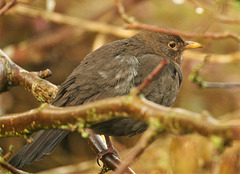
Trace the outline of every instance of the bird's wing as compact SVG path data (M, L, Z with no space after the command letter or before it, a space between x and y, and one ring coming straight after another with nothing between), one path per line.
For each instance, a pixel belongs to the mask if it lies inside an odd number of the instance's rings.
M173 61L169 61L168 63L162 70L158 75L149 85L143 92L144 95L147 99L159 104L167 106L171 106L175 99L179 89L182 79L182 72L180 66ZM129 118L124 118L123 117L119 118L113 119L95 124L91 127L96 133L101 134L113 136L132 136L136 134L140 133L146 130L148 126L147 124L142 122L138 120L133 120ZM139 64L137 76L133 79L135 83L134 86L137 86L143 82L144 78L148 76L156 66L156 65L160 63L164 58L158 55L152 54L145 54L145 55L138 57Z
M112 47L118 47L113 44L110 48L107 45L96 51L88 55L85 59L69 76L62 84L59 89L58 93L56 97L51 103L53 105L62 107L80 105L84 103L93 101L105 98L121 95L128 93L133 84L134 77L136 76L136 71L138 64L137 59L133 56L127 57L123 57L121 54L123 50L112 52L108 49L117 50ZM56 130L43 130L38 132L34 139L32 143L26 145L11 159L9 163L17 168L21 168L32 163L32 162L36 160L40 160L46 155L52 152L55 147L70 131ZM128 69L130 71L124 71L124 69ZM103 57L98 57L102 55Z

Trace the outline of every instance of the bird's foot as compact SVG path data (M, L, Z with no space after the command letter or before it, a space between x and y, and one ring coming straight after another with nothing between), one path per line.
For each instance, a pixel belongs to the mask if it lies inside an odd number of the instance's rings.
M118 154L117 150L112 146L110 147L107 148L109 149L104 150L99 153L98 152L97 162L99 166L101 166L99 162L99 160L101 160L105 155L112 154L118 157L119 157Z

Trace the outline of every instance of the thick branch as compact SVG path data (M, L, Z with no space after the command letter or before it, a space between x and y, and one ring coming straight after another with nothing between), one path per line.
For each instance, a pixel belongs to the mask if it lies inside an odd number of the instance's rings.
M0 93L9 90L11 87L16 86L22 86L33 94L37 99L38 100L42 102L50 102L55 96L58 89L55 85L43 79L51 74L50 70L41 71L36 73L37 72L29 72L20 67L13 62L11 60L4 52L0 49L0 80L1 81L0 86Z
M2 137L19 136L32 133L41 129L51 129L55 128L64 129L71 129L71 126L75 124L87 127L94 123L122 116L130 117L134 119L138 119L146 122L147 123L154 123L159 126L159 131L176 132L182 133L197 132L205 136L220 136L224 141L233 140L240 140L240 120L236 119L227 121L219 121L208 115L206 113L200 114L176 108L170 108L155 104L140 97L132 96L127 95L127 96L116 97L90 103L79 106L61 108L48 105L42 105L41 107L25 112L17 114L3 115L0 119L0 124L1 126L0 133Z

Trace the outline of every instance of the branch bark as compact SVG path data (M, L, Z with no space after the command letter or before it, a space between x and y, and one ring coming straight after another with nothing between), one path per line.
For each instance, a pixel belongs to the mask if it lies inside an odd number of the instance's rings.
M236 119L225 121L220 121L215 119L207 113L203 113L201 114L192 112L177 108L170 108L155 104L143 98L136 96L127 95L122 97L111 98L90 103L79 106L67 107L64 108L60 107L56 107L45 104L35 109L26 112L15 114L3 115L0 119L0 125L2 125L0 131L1 137L20 136L33 133L34 132L41 129L71 129L75 125L87 127L94 123L122 116L129 117L141 120L147 123L151 126L153 124L158 125L158 129L159 133L166 132L179 133L184 134L192 132L197 132L205 136L216 136L222 138L223 141L240 140L240 119Z
M41 79L47 77L51 74L50 70L41 71L36 73L37 72L29 72L12 62L10 58L0 49L0 80L0 92L8 91L11 87L16 86L21 86L23 87L32 93L38 101L44 102L48 102L49 103L55 97L58 90L58 87L50 82L43 79Z

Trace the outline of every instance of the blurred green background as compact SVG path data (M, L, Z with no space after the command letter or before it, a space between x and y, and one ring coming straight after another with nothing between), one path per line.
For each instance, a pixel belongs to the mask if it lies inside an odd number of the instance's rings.
M74 27L63 24L54 23L40 17L33 17L21 15L15 12L13 7L6 15L0 16L0 48L11 57L13 61L25 69L32 71L37 71L49 68L53 74L48 80L55 84L60 85L71 72L92 49L94 44L105 44L121 38L111 35L104 35L94 32L87 31ZM218 15L222 15L227 16L232 19L236 19L240 20L240 1L234 0L202 0L198 1L190 0L125 0L124 3L127 14L134 16L137 20L147 24L162 26L193 33L216 32L222 33L227 32L236 33L240 36L239 23L229 24L220 21L213 16ZM215 118L226 119L233 117L230 113L239 111L240 107L240 88L218 89L202 89L197 86L188 80L188 77L194 67L200 64L202 60L197 55L213 54L216 56L221 55L236 56L239 61L239 52L240 44L235 40L230 38L218 40L213 40L209 38L183 38L186 40L192 40L197 41L203 44L204 48L196 50L196 57L191 59L183 57L182 68L183 68L184 80L174 106L200 113L205 110L209 111ZM70 133L56 149L53 154L34 164L24 170L35 172L59 166L76 163L88 160L93 160L89 168L97 168L96 171L85 171L82 173L95 173L100 170L97 166L95 161L96 157L87 144L78 133ZM56 6L54 11L69 16L107 23L121 27L124 23L118 15L114 0L72 0L68 1L60 0L56 0ZM172 135L164 135L159 138L161 139L152 145L149 151L147 159L155 161L156 165L154 167L152 162L147 163L143 156L135 166L136 173L176 173L176 167L172 166L174 160L168 150L175 147L172 143ZM27 91L20 87L16 87L7 92L0 94L0 113L5 114L25 111L39 106L40 103ZM205 68L201 70L202 77L207 81L236 82L240 82L240 62L236 61L227 63L212 62L210 57L210 61ZM190 136L190 142L197 146L203 145L206 149L203 151L210 157L200 157L204 162L198 162L196 167L192 171L203 173L210 173L211 169L211 155L213 152L211 142L201 137L197 136L193 141ZM116 148L120 150L120 155L126 156L129 147L132 147L139 137L139 136L128 138L116 138ZM0 138L0 146L6 152L10 144L14 144L15 152L25 144L24 138ZM22 0L18 0L19 4L42 10L47 10L46 4L50 4L50 1L34 0L36 1ZM196 155L200 153L204 156L202 151L197 154L198 148L189 148L188 153ZM141 168L141 159L144 163L145 168ZM0 6L3 6L3 0L1 1ZM149 154L151 154L152 160L149 159ZM156 153L160 156L155 158Z

